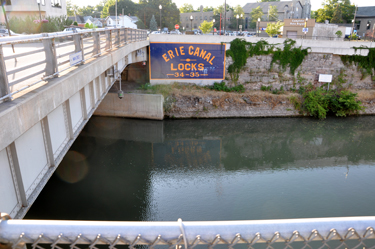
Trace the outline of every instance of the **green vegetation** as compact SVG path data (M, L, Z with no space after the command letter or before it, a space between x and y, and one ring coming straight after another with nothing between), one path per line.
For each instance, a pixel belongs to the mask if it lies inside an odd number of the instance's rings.
M297 98L295 95L290 98L291 103L294 105L295 109L299 110L301 114L312 116L321 119L325 119L328 113L336 114L336 116L343 117L353 114L357 114L365 109L361 102L356 99L357 94L343 89L339 89L331 90L327 91L322 88L315 88L311 85L309 85L305 88L301 89L300 93L302 94L302 98Z
M204 34L208 33L212 31L213 24L212 20L211 22L206 22L208 21L204 20L199 27L199 28Z
M298 48L294 47L295 41L287 38L284 42L284 48L282 49L278 48L274 51L274 45L270 45L267 41L261 40L256 43L247 42L243 39L235 38L231 43L230 49L226 51L226 55L232 57L233 62L228 68L228 72L233 82L236 83L238 79L240 70L241 71L246 63L247 58L258 55L263 55L274 54L271 63L271 70L273 63L277 63L281 66L283 70L286 70L286 67L289 66L291 75L292 73L293 75L295 71L300 65L302 63L310 48L303 49L299 46Z
M341 30L339 30L335 33L339 39L340 38L341 38L343 34Z
M308 52L310 48L302 49L302 47L293 47L296 42L296 41L290 39L286 39L284 42L284 47L282 51L279 47L274 53L274 54L273 58L271 62L271 69L273 64L273 63L278 62L278 63L285 71L287 66L289 66L291 75L294 75L295 70L300 66Z
M217 83L216 81L213 86L208 86L207 88L212 90L228 92L244 92L245 90L243 85L241 84L233 87L229 87L225 85L225 82Z
M27 16L24 18L20 18L14 17L9 20L9 25L11 30L17 33L24 33L31 34L45 32L54 32L61 31L67 26L71 25L72 21L65 16L55 17L45 17L40 23L39 16Z
M342 61L345 65L349 65L353 63L357 65L357 68L361 71L362 75L362 79L363 79L369 75L373 76L374 78L373 70L375 70L375 48L361 47L353 47L356 51L362 49L368 49L369 51L367 56L357 55L358 54L352 55L342 55L341 58Z
M351 4L351 0L342 0L341 3L337 0L325 0L324 4L323 2L323 7L315 11L313 11L313 18L315 18L317 23L318 22L320 23L326 21L324 20L329 20L331 24L332 23L351 23L354 16L355 9L355 5Z
M260 91L268 91L272 93L273 94L281 94L285 93L284 88L282 85L279 89L277 88L273 88L273 86L272 85L268 86L266 86L262 85L260 89L262 90Z
M277 35L281 33L280 29L284 26L284 23L280 23L280 21L276 22L278 23L268 23L265 32L271 37L275 35Z

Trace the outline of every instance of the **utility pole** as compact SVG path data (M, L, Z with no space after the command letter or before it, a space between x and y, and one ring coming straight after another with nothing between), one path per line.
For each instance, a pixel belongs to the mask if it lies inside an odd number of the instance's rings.
M116 0L115 11L116 17L116 19L115 23L116 21L116 26L115 26L117 29L117 24L118 20L117 15L117 6L118 0Z
M356 5L355 10L354 19L352 21L353 25L352 23L352 28L351 35L349 40L351 40L353 36L354 31L354 27L356 16L357 7Z
M226 26L226 0L225 0L224 11L224 34L225 36Z

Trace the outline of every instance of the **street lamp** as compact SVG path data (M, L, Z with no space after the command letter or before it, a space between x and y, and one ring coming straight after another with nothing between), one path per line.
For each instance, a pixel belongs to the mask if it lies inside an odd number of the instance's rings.
M191 24L191 32L192 30L192 26L193 16L191 14L190 18Z
M237 35L238 33L238 23L239 15L237 13L236 17L237 21Z
M40 4L40 0L37 0L37 2L39 10L40 21L41 23L41 13Z
M213 36L214 34L214 29L215 19L213 19L212 23L213 21Z
M258 25L257 36L259 37L260 28L259 24L260 26L260 18L258 18L257 22L258 20Z
M159 5L160 15L160 31L162 29L161 20L161 13L162 7L163 6Z

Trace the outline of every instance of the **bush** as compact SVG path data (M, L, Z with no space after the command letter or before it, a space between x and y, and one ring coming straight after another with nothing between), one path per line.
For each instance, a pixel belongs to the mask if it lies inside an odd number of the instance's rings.
M357 94L346 90L338 91L340 90L333 90L327 91L321 88L314 89L312 88L304 88L304 92L302 94L302 100L298 101L294 98L290 100L294 105L296 109L305 114L321 119L325 119L328 113L334 114L337 116L344 117L351 114L358 114L359 111L363 111L365 108L360 101L357 101L356 98Z
M11 30L17 33L26 33L31 34L45 32L54 32L61 31L67 26L71 25L72 21L65 16L55 17L46 17L40 22L39 16L27 16L23 19L14 17L9 20L9 25Z

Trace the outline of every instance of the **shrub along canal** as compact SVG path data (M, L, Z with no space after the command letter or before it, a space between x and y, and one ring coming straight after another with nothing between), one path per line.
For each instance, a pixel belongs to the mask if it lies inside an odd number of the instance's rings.
M25 218L42 219L158 221L177 220L237 220L359 216L375 216L373 190L375 186L375 133L374 128L375 116L342 118L330 117L323 121L307 118L292 118L181 120L154 121L117 118L93 117L73 145L61 164L29 211Z

